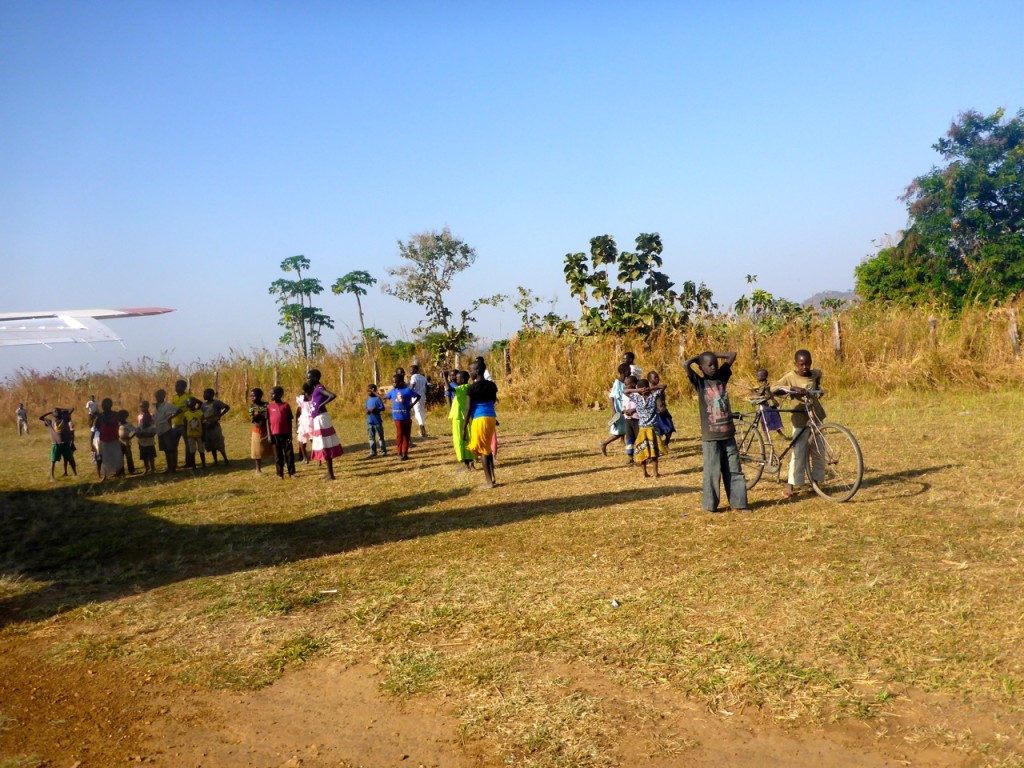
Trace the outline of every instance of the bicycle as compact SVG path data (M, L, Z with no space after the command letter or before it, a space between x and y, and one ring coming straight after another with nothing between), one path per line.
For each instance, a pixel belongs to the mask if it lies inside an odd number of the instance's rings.
M809 419L805 429L810 431L807 455L808 463L806 475L810 477L813 490L824 499L836 502L846 502L854 496L862 483L864 466L861 448L850 430L839 424L821 421L814 412L812 397L821 394L821 390L811 390L800 396L801 404L798 408L780 410L774 396L778 394L797 395L795 390L778 390L770 395L749 399L755 407L755 414L733 413L734 418L746 427L737 430L740 459L748 491L756 485L766 470L771 474L780 475L782 460L793 447L801 431L796 431L782 451L777 451L772 432L781 427L781 421L775 424L779 413L805 413ZM823 475L815 481L812 471L814 453L822 457Z

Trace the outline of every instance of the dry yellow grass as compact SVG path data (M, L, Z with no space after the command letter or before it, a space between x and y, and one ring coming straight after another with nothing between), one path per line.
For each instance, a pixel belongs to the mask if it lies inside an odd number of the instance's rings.
M580 664L632 690L668 688L717 711L753 711L793 725L896 713L909 695L943 695L993 714L1004 740L990 744L982 734L913 734L964 753L979 764L1020 765L1024 754L1024 618L1019 597L1024 593L1024 445L1016 428L1024 403L1019 387L999 390L832 398L829 416L856 432L866 455L866 484L852 502L838 506L807 495L785 503L772 483L764 481L752 492L753 513L710 516L699 511L700 461L694 406L676 393L673 411L683 436L663 465L664 478L646 482L618 456L602 457L595 449L607 417L583 410L551 412L502 410L497 490L479 490L478 475L458 473L445 436L415 443L410 461L364 460L361 420L338 420L347 450L336 483L323 482L312 465L291 482L254 474L240 456L248 442L243 424L228 424L231 470L95 484L84 460L79 479L48 483L46 436L0 435L0 609L5 637L46 638L54 666L67 659L121 658L204 687L259 687L320 656L376 664L393 696L446 695L467 733L489 755L521 765L612 765L615 741L633 720L613 717L599 695L581 689L564 670ZM431 413L433 434L443 434L443 415Z

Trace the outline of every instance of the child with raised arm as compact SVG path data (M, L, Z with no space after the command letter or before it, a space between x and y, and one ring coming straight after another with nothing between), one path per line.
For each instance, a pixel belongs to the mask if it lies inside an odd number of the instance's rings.
M787 498L792 497L798 488L808 483L806 469L808 465L808 453L810 449L810 465L812 478L817 482L824 479L824 458L817 446L809 446L808 415L797 407L791 415L791 422L794 429L794 441L789 470L788 482L783 491L783 496ZM804 348L796 352L794 358L794 368L771 386L772 391L785 390L791 399L802 401L804 396L810 396L815 415L820 419L824 419L825 412L817 398L822 394L821 385L822 371L811 368L812 362L811 353Z
M497 442L496 428L497 424L495 405L497 398L497 388L494 382L485 378L486 365L482 357L478 357L471 363L470 370L471 383L467 391L467 409L462 436L469 450L481 458L486 478L485 487L493 488L497 485L494 465Z
M386 443L384 435L382 414L384 410L384 404L378 393L377 384L369 384L367 391L367 399L365 405L365 410L367 422L367 435L370 452L368 458L376 458L378 453L382 456L387 456Z
M736 352L717 353L706 351L687 360L684 364L688 377L698 396L702 439L703 463L703 481L702 506L707 512L716 513L720 502L720 485L724 484L730 507L735 510L748 510L746 482L741 468L732 413L726 386L732 374L732 364L736 357ZM699 372L693 368L694 364L699 365Z
M295 466L292 436L293 415L289 404L283 401L284 391L282 387L276 386L271 389L271 401L268 405L268 423L271 440L274 449L276 472L279 479L284 479L284 470L286 466L290 478L295 476Z
M656 430L656 411L657 394L664 390L664 385L651 386L648 379L641 379L635 388L628 388L623 391L630 399L637 414L638 432L634 450L634 458L641 463L645 479L649 477L647 469L648 461L652 465L654 478L659 478L658 458L663 452L661 442Z
M46 413L39 417L46 427L50 435L51 441L50 460L51 458L50 477L51 482L55 480L54 472L57 461L64 460L63 475L67 477L69 465L74 475L77 476L77 468L74 456L74 435L70 420L72 409L55 408L51 411Z

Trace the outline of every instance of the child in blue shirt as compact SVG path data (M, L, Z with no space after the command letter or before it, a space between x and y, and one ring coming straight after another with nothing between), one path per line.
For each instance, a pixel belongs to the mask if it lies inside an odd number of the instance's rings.
M378 395L378 390L376 384L369 384L368 389L368 395L365 405L367 420L367 433L370 449L369 458L377 457L379 444L380 455L387 456L386 444L381 414L384 410L384 403Z
M403 373L396 373L393 380L394 384L393 388L387 392L386 397L391 401L392 413L396 430L396 449L400 460L407 460L411 433L411 413L412 407L419 399L418 395L406 384Z

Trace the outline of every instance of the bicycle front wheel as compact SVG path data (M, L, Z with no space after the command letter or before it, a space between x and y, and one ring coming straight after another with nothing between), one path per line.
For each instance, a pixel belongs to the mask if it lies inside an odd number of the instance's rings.
M846 428L836 424L826 423L813 430L809 438L807 470L814 490L821 498L836 502L845 502L854 496L862 483L864 466L862 452L859 445L851 432Z
M751 490L757 483L761 477L764 470L766 458L766 446L756 419L747 429L740 439L738 446L741 468L745 478L747 491Z

